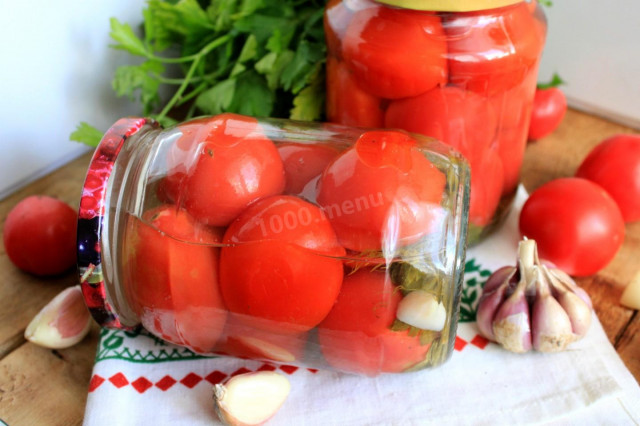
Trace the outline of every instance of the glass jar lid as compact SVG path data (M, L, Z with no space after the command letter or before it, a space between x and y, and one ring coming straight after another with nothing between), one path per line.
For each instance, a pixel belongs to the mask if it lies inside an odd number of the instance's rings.
M466 12L498 8L518 3L524 0L377 0L377 2L393 6L416 10L433 11Z

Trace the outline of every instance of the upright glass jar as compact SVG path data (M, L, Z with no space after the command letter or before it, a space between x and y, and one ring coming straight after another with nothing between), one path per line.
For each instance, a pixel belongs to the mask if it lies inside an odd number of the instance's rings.
M399 131L357 129L333 125L257 119L230 114L193 120L165 130L149 119L121 119L107 132L95 153L84 186L79 216L78 243L79 270L86 302L95 319L103 326L128 329L141 325L160 338L202 354L218 354L347 371L369 375L413 370L440 364L451 354L455 335L465 251L469 173L466 161L449 147L431 139Z
M509 211L517 188L526 142L539 64L546 35L546 21L543 11L536 1L502 0L469 1L465 0L329 0L325 15L325 29L329 53L327 64L327 112L329 121L354 126L398 128L433 137L454 147L465 156L471 167L471 193L469 243L476 242L496 228Z

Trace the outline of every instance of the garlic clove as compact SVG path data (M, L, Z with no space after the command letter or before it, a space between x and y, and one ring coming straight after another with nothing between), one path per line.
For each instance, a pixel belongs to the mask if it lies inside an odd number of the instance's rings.
M491 274L491 275L485 283L483 287L483 294L491 292L499 287L506 281L512 277L514 277L517 270L514 266L506 266L501 268L500 268Z
M634 276L634 277L624 290L621 297L620 302L623 305L632 309L640 310L640 272Z
M231 377L225 384L218 384L214 386L214 402L216 411L221 421L227 425L260 425L270 419L282 406L290 392L290 383L286 377L278 373L270 371L261 371L242 374Z
M569 344L575 340L572 330L571 322L569 316L557 300L552 297L548 283L542 268L535 267L535 282L537 293L532 310L532 341L534 349L543 352L556 352L563 351Z
M59 294L42 309L33 319L25 330L25 339L40 346L55 349L61 349L70 347L81 341L89 332L91 325L91 317L86 307L80 286L79 285L65 289Z
M571 291L566 291L558 296L557 300L569 317L571 324L572 330L577 338L582 338L587 332L590 327L592 318L592 311L580 297Z
M247 336L236 337L236 339L249 350L256 353L258 357L263 357L274 361L288 363L294 362L296 360L296 356L289 351L277 345L255 337Z
M591 309L593 309L593 305L590 297L586 291L577 285L573 278L563 271L559 269L555 268L548 268L550 275L571 291L573 292L584 301L587 306Z
M416 290L407 294L399 303L396 316L401 321L411 326L424 330L441 331L444 327L447 317L446 309L442 303L437 301L436 297L432 294L421 290Z
M527 283L523 277L512 295L505 299L495 315L493 323L493 332L496 341L506 349L513 352L521 353L529 351L532 347L530 322L529 317L529 309L525 295L525 291Z
M493 341L495 338L493 331L493 321L497 311L503 301L511 278L515 275L516 269L511 267L511 274L504 278L502 285L489 292L484 290L479 302L476 314L476 321L478 329L483 336Z

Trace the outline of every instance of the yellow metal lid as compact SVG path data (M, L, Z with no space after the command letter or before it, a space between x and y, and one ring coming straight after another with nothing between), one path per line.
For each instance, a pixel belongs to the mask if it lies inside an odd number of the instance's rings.
M377 2L393 6L409 9L417 10L463 12L492 9L506 6L518 3L524 0L377 0Z

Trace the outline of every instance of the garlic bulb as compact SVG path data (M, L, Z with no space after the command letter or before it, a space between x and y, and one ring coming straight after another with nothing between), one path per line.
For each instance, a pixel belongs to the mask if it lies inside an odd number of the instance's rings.
M517 267L503 267L494 272L485 285L477 310L477 323L480 333L485 337L502 345L505 349L515 352L528 352L531 348L544 352L555 352L564 350L570 343L584 337L591 323L592 305L588 294L582 289L565 273L540 261L535 241L525 239L519 243Z

